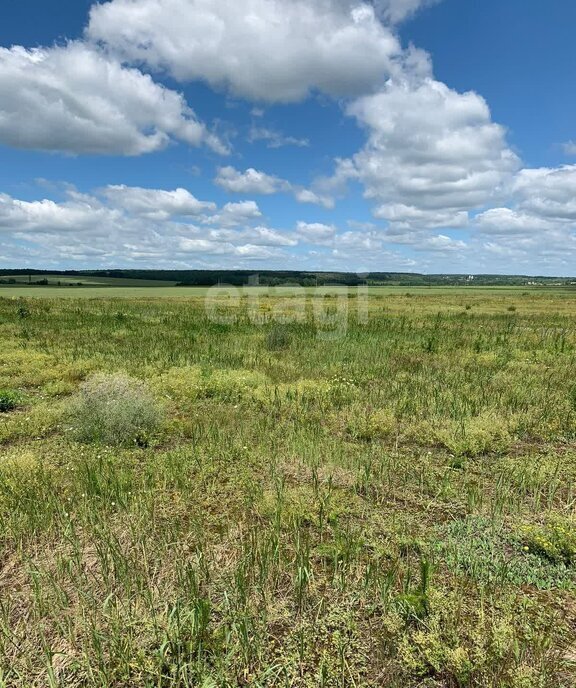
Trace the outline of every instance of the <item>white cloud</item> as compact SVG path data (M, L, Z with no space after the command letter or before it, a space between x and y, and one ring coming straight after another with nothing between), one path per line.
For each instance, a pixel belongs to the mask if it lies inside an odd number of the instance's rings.
M386 242L401 245L410 246L417 251L450 254L465 251L468 245L462 239L455 239L443 234L432 235L429 231L425 231L392 232L388 232L385 237Z
M137 187L128 187L124 185L112 185L105 188L102 193L113 205L118 206L134 214L156 220L165 220L175 216L196 216L216 210L216 203L200 201L188 191L182 188L171 191L148 189Z
M562 148L564 152L567 156L572 156L570 157L576 156L576 142L575 142L571 140L562 144Z
M400 203L389 203L376 208L373 213L376 218L388 221L391 225L397 229L409 229L414 226L425 228L434 228L438 227L449 228L460 228L465 227L468 223L469 217L467 211L454 211L452 208L435 210L427 208L420 208Z
M299 242L294 236L263 226L245 228L240 230L236 229L215 229L210 231L208 235L212 240L228 242L241 240L253 244L267 246L296 246Z
M380 252L383 246L383 236L382 232L369 230L370 231L349 231L336 235L335 244L339 249L345 249L350 252L355 252L366 257L375 252Z
M58 202L49 199L25 201L0 193L0 261L9 264L34 264L45 266L53 264L110 266L115 264L146 263L151 266L166 265L183 265L193 257L203 262L207 256L215 256L211 267L220 267L230 260L237 261L230 266L250 265L250 261L279 261L286 258L283 249L295 247L300 240L294 232L285 232L262 225L252 226L262 215L254 201L227 204L220 210L214 203L197 201L189 192L182 189L171 191L133 187L116 187L108 186L92 195L79 193L72 187L67 187L65 200ZM188 216L196 217L199 224L190 224ZM152 210L157 200L157 211Z
M508 272L530 274L571 274L576 260L576 223L560 218L549 219L536 216L517 208L493 208L480 214L470 225L471 233L457 239L447 233L356 224L354 230L339 232L334 225L301 221L293 230L288 231L267 227L254 200L227 204L220 209L206 201L204 211L199 215L194 202L175 191L123 187L120 198L109 195L109 186L90 196L68 186L64 200L20 200L5 194L0 195L0 262L7 266L62 267L111 267L115 266L245 268L251 266L285 269L290 265L296 269L387 270L482 272ZM156 198L170 218L161 219L145 205L132 201L142 198ZM519 204L529 192L522 190ZM184 209L192 215L187 217L181 209L185 198ZM181 198L174 208L173 198Z
M289 184L279 178L251 168L241 172L230 166L219 168L214 182L219 186L229 192L242 194L251 193L266 195L271 195L290 188Z
M483 233L487 234L507 236L531 234L535 232L541 233L555 229L554 223L522 211L515 210L505 207L491 209L478 215L475 219L474 225Z
M92 203L71 201L59 204L47 199L32 202L15 199L5 194L0 194L0 229L9 232L40 232L44 233L55 232L72 232L91 231L100 232L102 227L114 225L121 216L118 212L104 207L94 198Z
M468 211L483 206L499 196L519 165L517 157L506 145L504 129L491 121L489 107L480 96L472 92L461 94L430 78L422 80L390 81L380 93L357 99L347 109L368 131L368 143L343 169L349 177L356 177L365 185L366 197L376 202L375 216L406 228L458 227L466 224Z
M303 188L293 188L295 198L298 202L312 204L321 206L327 209L332 209L335 204L334 199L326 195L321 195L309 189Z
M474 221L480 243L479 252L507 262L503 264L505 270L518 272L531 266L533 272L552 274L574 274L573 267L576 255L576 166L565 166L557 168L522 169L510 185L509 207L492 208L478 215Z
M208 215L203 218L203 222L207 224L216 224L225 227L232 227L248 223L254 220L257 220L263 216L256 202L252 201L242 201L235 203L228 203L217 213L213 215Z
M178 243L178 249L185 254L190 254L194 255L203 254L218 256L231 256L251 260L259 260L281 258L284 254L278 249L262 245L248 244L241 244L239 245L205 239L191 239L181 238Z
M334 208L334 202L332 198L326 195L320 195L311 190L293 184L288 181L267 173L250 168L242 172L231 166L219 167L214 183L231 193L270 195L282 192L292 193L298 202L318 205L328 208Z
M301 221L297 223L297 235L301 237L304 242L311 244L323 246L329 246L333 245L336 234L336 227L332 225L328 225L320 223L309 223Z
M113 0L92 7L87 35L93 40L103 43L129 61L143 63L156 70L165 70L180 81L203 80L216 87L227 86L236 94L251 99L274 102L299 101L316 89L334 96L357 95L371 90L394 70L394 60L402 56L400 44L393 32L380 22L371 3L356 0L211 0Z
M205 143L219 153L226 153L225 147L197 118L181 95L158 84L137 69L129 69L107 56L81 43L71 43L65 47L28 50L22 47L0 48L0 142L14 147L70 153L137 155L159 150L167 146L172 138L197 146Z
M543 231L538 231L532 228L525 232L504 232L490 236L482 230L479 240L474 243L473 252L475 262L486 262L492 266L492 272L499 270L509 273L567 275L574 274L574 262L576 258L576 235L573 228L565 226L557 226L553 228L547 228Z
M519 200L519 207L523 210L542 218L564 221L576 221L576 165L550 168L523 169L517 176L513 185L513 193Z
M311 144L308 139L301 139L290 136L286 136L277 130L265 127L260 127L252 126L249 133L248 140L251 144L258 141L265 141L268 148L275 149L287 146L303 147L307 147Z

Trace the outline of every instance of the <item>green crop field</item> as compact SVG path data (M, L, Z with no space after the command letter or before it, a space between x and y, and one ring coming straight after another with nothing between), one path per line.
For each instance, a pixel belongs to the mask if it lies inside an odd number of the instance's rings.
M515 296L519 299L534 298L541 300L550 296L563 296L568 299L576 298L576 287L531 287L509 286L461 287L417 287L380 286L362 287L330 286L317 288L281 286L277 287L226 287L182 287L170 282L107 278L108 282L104 284L87 281L81 287L71 286L57 286L52 281L47 285L26 285L22 282L10 286L0 284L0 298L31 298L54 299L70 298L74 299L95 298L132 298L149 299L169 297L174 298L193 298L204 297L208 294L228 289L232 295L248 296L255 295L271 298L275 296L288 296L298 293L319 294L323 291L332 293L367 294L372 298L395 296L446 296L466 298L469 294L475 299L481 295L490 296ZM460 301L455 305L460 308Z
M67 291L64 287L76 288L82 287L155 287L174 286L177 282L140 279L126 279L102 276L66 275L59 275L43 274L39 275L18 274L6 276L0 276L0 287L2 291L27 288L29 294L31 289L50 288L54 287L59 290L53 294L63 294ZM7 284L8 280L12 283Z
M566 688L576 685L576 293L567 289L390 288L323 290L246 289L228 293L177 287L0 287L0 687L219 687Z

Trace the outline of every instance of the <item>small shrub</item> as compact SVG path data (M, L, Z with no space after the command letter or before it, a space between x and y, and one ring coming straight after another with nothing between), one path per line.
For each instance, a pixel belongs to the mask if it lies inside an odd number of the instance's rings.
M147 446L151 435L160 425L163 415L162 410L145 384L124 374L99 374L84 382L72 404L72 417L77 440L120 446L134 445Z
M516 312L517 309L516 306L512 305L510 306L509 306L507 310L510 312Z
M16 392L9 390L0 390L0 413L5 413L14 410L19 405L20 401L19 396Z

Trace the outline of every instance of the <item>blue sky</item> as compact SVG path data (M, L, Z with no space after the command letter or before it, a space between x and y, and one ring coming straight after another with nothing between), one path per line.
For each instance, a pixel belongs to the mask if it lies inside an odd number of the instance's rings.
M575 5L567 0L550 0L545 7L534 0L436 0L121 0L97 4L84 0L8 0L0 27L0 267L77 268L269 268L574 275L576 271L576 98L573 93Z

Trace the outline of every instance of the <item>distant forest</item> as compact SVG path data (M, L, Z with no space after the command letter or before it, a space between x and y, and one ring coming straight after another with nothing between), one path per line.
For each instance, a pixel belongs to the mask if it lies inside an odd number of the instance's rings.
M443 274L427 275L416 273L377 272L359 275L355 273L286 271L210 270L135 270L127 269L68 271L17 269L0 270L0 282L9 283L11 276L29 275L31 283L42 284L42 277L47 275L74 278L90 277L95 278L115 278L125 280L143 280L175 283L179 286L214 286L220 284L239 286L279 286L286 285L319 286L335 285L350 286L370 285L407 286L457 286L461 285L480 286L549 285L576 285L576 278L487 275L453 275Z

